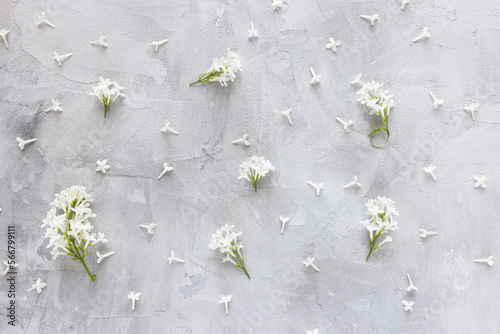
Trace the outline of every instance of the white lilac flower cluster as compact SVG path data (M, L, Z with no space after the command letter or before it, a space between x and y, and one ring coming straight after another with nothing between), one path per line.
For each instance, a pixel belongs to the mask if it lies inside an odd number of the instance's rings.
M100 77L98 85L92 87L93 91L89 95L95 95L101 102L105 106L104 118L106 118L107 113L111 104L120 96L124 97L125 96L122 92L124 87L119 86L119 85L116 81L112 81L109 79L105 79L102 77Z
M400 216L394 205L394 201L390 198L378 196L376 199L371 199L365 204L368 210L366 214L370 215L370 218L362 222L361 222L369 232L370 238L370 250L366 260L367 262L373 251L377 249L385 243L392 241L392 237L388 236L381 242L377 246L377 241L380 236L390 230L397 230L397 223L394 219L395 216Z
M199 83L203 84L207 83L211 81L218 81L222 86L226 86L229 81L233 82L236 77L236 73L242 70L241 65L241 60L239 56L228 48L226 58L223 57L219 59L215 58L213 59L212 66L204 73L200 75L198 80L189 84L191 86Z
M263 177L270 171L274 171L275 167L267 160L262 156L260 157L256 156L252 156L249 161L245 161L242 165L238 166L242 169L239 170L240 177L239 175L238 179L245 179L253 185L255 192L257 191L257 182Z
M236 233L232 231L234 229L234 225L230 226L226 224L226 225L222 227L217 229L215 234L212 235L212 239L209 244L209 248L213 250L219 249L221 253L226 254L223 258L223 262L229 261L235 265L239 269L243 270L250 280L250 276L247 271L245 265L241 252L241 248L243 248L243 244L237 239L243 232Z
M351 83L362 87L355 93L359 95L358 101L367 107L370 115L376 115L380 116L384 124L384 127L380 127L375 129L369 133L371 145L378 148L385 146L389 140L390 134L388 126L388 121L391 110L394 106L394 100L392 99L393 95L388 95L389 91L382 89L383 85L381 83L374 81L367 83L361 82L361 73ZM373 145L373 135L380 131L385 131L387 135L386 141L381 145Z
M82 186L73 186L55 195L55 200L50 204L51 208L47 213L46 217L43 221L42 228L46 227L45 237L49 239L48 248L52 247L51 253L54 260L60 255L67 255L81 262L93 282L97 276L91 274L85 263L84 258L89 255L88 247L100 242L107 242L102 232L96 239L96 233L91 232L94 228L88 219L96 217L90 208L90 202L93 201L90 194L86 192L86 188Z

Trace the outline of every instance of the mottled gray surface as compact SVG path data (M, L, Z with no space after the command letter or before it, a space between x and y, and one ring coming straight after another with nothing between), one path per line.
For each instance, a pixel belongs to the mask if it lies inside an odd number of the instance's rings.
M498 0L449 0L413 1L402 12L397 1L326 0L288 1L280 11L273 12L268 0L170 1L43 1L1 0L0 27L10 29L8 50L0 44L0 208L0 246L5 258L6 225L16 225L19 272L17 276L18 323L15 330L6 325L7 282L0 283L0 332L35 333L305 333L306 329L320 328L320 333L498 333L500 327L498 267L472 263L474 258L498 254L499 150L500 29ZM88 263L98 279L92 284L80 264L62 257L52 262L40 224L55 194L74 184L86 186L94 197L95 229L105 233L110 243L93 247ZM366 134L379 123L356 103L355 89L348 83L361 71L365 80L378 79L394 94L396 106L390 118L391 140L385 149L372 149ZM392 243L375 252L368 264L364 260L368 250L368 235L362 224L365 200L381 194L393 198L401 215ZM212 232L227 222L243 232L244 254L251 280L207 248ZM224 56L228 46L241 56L244 70L227 89L216 83L188 88L188 84L211 65L211 58ZM255 154L263 155L276 166L276 172L260 184L257 194L238 177L238 164ZM124 85L126 98L113 105L106 120L96 98L88 95L100 74ZM228 317L218 302L221 292L234 294ZM44 10L57 29L34 25L34 18ZM472 100L481 103L475 123L462 108ZM491 179L487 189L474 189L473 175L486 175ZM95 160L107 158L111 167L107 175L95 173ZM41 294L25 291L41 276L48 285ZM330 35L343 41L337 53L324 49ZM53 51L75 54L59 68L53 58ZM61 100L63 113L44 113L52 98ZM414 44L410 42L428 25L433 39ZM96 265L95 251L115 250L117 254ZM334 117L354 120L353 132L346 134ZM168 265L166 258L173 248L187 263ZM302 265L303 257L314 254L320 273ZM133 313L127 295L130 290L143 292ZM88 44L102 34L108 36L109 48L105 49ZM446 101L440 111L434 111L428 90ZM37 142L20 151L14 138L38 138ZM421 168L431 162L438 166L436 183ZM159 133L166 117L181 135ZM358 15L380 13L380 20L373 28ZM326 189L318 198L306 180L325 183ZM252 146L245 148L230 143L248 132ZM250 19L261 34L259 40L247 41ZM309 66L322 76L321 85L311 88ZM440 231L438 236L422 240L417 233L420 228ZM280 235L279 214L292 217L284 235ZM153 222L159 225L153 237L137 226ZM356 173L363 188L342 190ZM156 180L166 160L175 168L171 174ZM403 312L402 299L415 300L414 313ZM166 38L171 40L156 53L150 42ZM279 112L293 107L293 128ZM419 291L406 294L408 271Z

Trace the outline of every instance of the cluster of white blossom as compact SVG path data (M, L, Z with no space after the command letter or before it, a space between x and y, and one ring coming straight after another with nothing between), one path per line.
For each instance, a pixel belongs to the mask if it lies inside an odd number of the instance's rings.
M223 258L223 262L228 261L232 263L238 268L244 271L249 279L250 277L245 267L244 261L241 252L241 248L243 248L243 244L237 239L243 232L236 233L232 231L234 229L234 225L230 226L226 224L226 225L222 227L217 229L215 234L212 235L212 239L209 244L209 248L213 250L219 249L221 253L226 254Z
M48 248L52 247L51 253L55 259L60 255L67 255L73 257L74 260L79 260L85 268L90 277L94 282L96 275L91 275L83 259L89 254L87 248L99 242L107 242L103 233L99 233L98 238L92 231L94 228L88 219L96 216L90 208L91 195L86 192L86 188L82 186L73 186L55 195L55 200L50 204L51 208L47 213L46 217L43 221L42 228L46 228L45 237L49 239Z
M392 241L392 237L388 236L380 243L376 245L377 240L382 234L386 233L390 230L397 230L397 223L394 219L395 216L400 216L394 205L394 201L390 198L378 196L376 199L371 199L365 204L368 210L366 214L370 215L370 218L362 222L361 222L369 232L370 236L370 251L366 259L368 260L372 252L380 247L384 243Z
M105 109L104 117L106 117L110 104L114 102L116 98L126 96L122 92L124 87L120 86L116 81L112 81L109 79L105 79L102 77L100 77L98 85L92 87L93 91L89 95L95 95L101 102L104 105Z
M218 81L222 86L226 86L229 81L233 82L236 77L236 73L242 70L241 65L241 60L239 56L228 48L227 54L225 58L223 57L219 59L214 58L212 62L212 66L203 74L199 75L199 79L195 82L191 83L190 86L200 83L204 84L211 81Z
M242 168L239 171L240 177L239 175L238 179L245 179L253 185L255 191L257 191L257 184L258 180L266 175L270 171L274 171L275 167L267 160L262 156L260 157L256 156L252 156L249 161L242 162L244 163L238 167Z

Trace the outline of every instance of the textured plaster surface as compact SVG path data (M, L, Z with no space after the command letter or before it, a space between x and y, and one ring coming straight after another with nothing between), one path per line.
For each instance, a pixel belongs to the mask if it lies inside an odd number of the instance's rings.
M272 12L271 1L129 1L1 1L0 28L10 29L8 50L0 43L0 245L6 259L7 225L16 225L18 271L17 278L17 326L6 325L7 281L0 282L0 333L302 333L317 326L322 333L499 333L499 267L472 263L475 258L498 254L500 102L499 0L413 1L402 12L398 1L287 1L279 11ZM52 262L40 224L55 194L74 184L86 186L94 197L95 229L106 234L109 243L92 247L88 263L98 279L92 284L80 264L61 257ZM378 79L393 93L396 104L390 119L391 139L386 149L372 149L366 134L380 123L357 103L355 89L348 83L361 71L365 80ZM368 233L359 222L365 219L365 201L378 195L393 197L401 216L393 242L376 251L367 264ZM217 227L227 223L242 231L243 252L251 280L206 246ZM209 67L212 58L224 56L228 46L241 56L244 69L226 89L216 83L188 88L188 84ZM238 165L253 155L263 155L276 166L276 172L260 183L257 194L238 177ZM88 93L100 74L124 85L126 97L113 104L105 120L100 102ZM481 103L475 123L462 108L472 100ZM33 19L43 11L57 27L36 26ZM26 290L40 276L48 284L41 294ZM60 99L63 113L44 113L52 98ZM94 172L97 160L108 159L111 168L106 175ZM489 176L487 189L474 189L473 175ZM133 313L127 295L130 290L143 292ZM53 52L74 54L60 68L53 59ZM20 151L14 138L37 138L37 142ZM336 54L325 48L330 36L343 41ZM229 293L234 295L227 316L218 296ZM301 264L308 254L315 255L319 273ZM252 146L247 148L230 143L248 132ZM172 248L187 264L168 264L166 260ZM326 188L319 197L305 181L324 182ZM246 38L251 19L261 37L251 42ZM421 169L432 161L436 166L437 183ZM181 135L159 133L166 118ZM410 43L428 25L433 39ZM108 36L108 49L89 45L102 34ZM153 222L159 225L152 237L137 225ZM311 65L322 78L318 86L309 86ZM334 117L355 121L348 135ZM356 174L362 189L341 189ZM446 102L435 112L428 90ZM422 240L418 229L438 230L439 235ZM97 265L95 251L117 253ZM414 313L403 312L402 300L415 300ZM381 15L373 28L358 15ZM407 271L419 290L407 295ZM292 217L281 236L279 214ZM157 181L166 160L175 170ZM150 42L167 38L169 42L155 52ZM291 127L280 112L293 107Z

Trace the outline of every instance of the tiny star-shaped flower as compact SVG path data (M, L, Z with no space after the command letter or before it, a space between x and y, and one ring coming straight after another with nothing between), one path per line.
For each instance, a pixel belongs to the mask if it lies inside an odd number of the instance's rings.
M248 39L257 38L259 38L258 30L254 29L254 26L252 21L250 21L250 24L251 28L252 29L248 30Z
M333 37L331 37L329 38L330 44L329 42L326 46L327 49L331 49L333 52L337 52L337 46L338 48L341 44L341 40L339 40L335 41Z
M152 223L149 225L138 225L142 228L148 229L147 230L147 232L152 235L154 234L154 230L157 226L157 224Z
M41 278L38 278L36 281L28 291L36 290L39 294L43 291L41 290L47 286L47 284L43 282L42 282Z
M219 303L223 303L225 304L226 314L227 316L228 312L228 307L229 301L230 303L232 299L232 295L230 294L226 295L222 294L220 297Z
M110 167L111 166L107 165L108 160L106 159L105 159L101 161L99 160L97 160L96 165L97 163L96 172L103 172L101 173L106 174L106 172Z
M411 301L409 302L405 300L403 300L402 303L404 307L404 309L407 313L409 311L413 312L413 309L414 301Z
M45 110L45 112L53 111L57 112L58 111L63 111L63 109L60 105L60 101L56 99L52 99L51 102L52 102L52 106Z
M281 0L272 0L272 7L274 11L277 10L277 9L282 7L283 3L283 1Z
M478 110L475 109L478 107L479 107L479 103L474 103L470 102L469 104L470 105L463 108L463 109L471 114L473 121L476 121L475 114Z
M306 334L319 334L319 328L316 328L312 330L306 330Z
M127 298L131 299L132 303L132 310L136 309L135 308L135 301L138 301L140 296L141 296L141 293L139 292L135 293L137 292L130 291L127 297Z
M475 188L482 187L482 188L486 188L486 182L490 180L485 176L484 175L482 176L475 176L473 177L476 182L475 183Z

